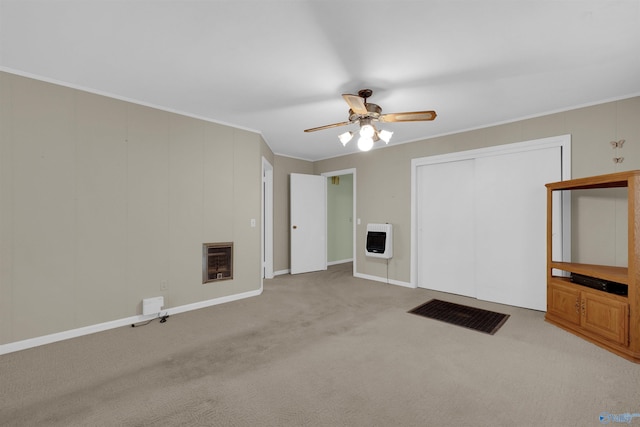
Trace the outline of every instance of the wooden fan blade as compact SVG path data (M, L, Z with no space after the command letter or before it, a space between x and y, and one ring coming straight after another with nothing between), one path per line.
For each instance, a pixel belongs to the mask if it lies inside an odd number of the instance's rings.
M437 115L435 111L418 111L416 112L412 112L394 113L384 114L379 117L379 121L384 122L398 122L421 121L430 121L435 119Z
M368 114L368 111L365 105L364 99L359 96L350 94L342 94L343 97L349 106L352 111L357 114L362 115Z
M350 122L339 122L341 123L337 123L308 129L304 130L304 132L312 132L327 129L342 126L350 124Z

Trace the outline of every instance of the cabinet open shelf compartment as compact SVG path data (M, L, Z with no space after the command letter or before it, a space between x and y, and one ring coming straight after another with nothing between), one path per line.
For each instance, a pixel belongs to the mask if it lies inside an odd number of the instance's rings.
M600 265L563 262L550 262L550 268L583 275L628 285L628 267L619 267Z

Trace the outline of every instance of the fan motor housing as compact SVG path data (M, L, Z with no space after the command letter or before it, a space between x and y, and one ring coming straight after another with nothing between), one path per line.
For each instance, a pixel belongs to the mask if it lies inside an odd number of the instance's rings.
M349 113L349 121L353 122L363 118L370 118L376 121L380 117L382 110L377 104L369 103L365 103L365 106L368 112L366 115L360 115L355 113L350 108Z

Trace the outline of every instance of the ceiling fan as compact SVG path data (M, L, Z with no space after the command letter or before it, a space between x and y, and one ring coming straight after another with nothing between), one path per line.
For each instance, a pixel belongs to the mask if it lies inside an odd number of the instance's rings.
M323 126L307 129L303 132L312 132L342 126L358 123L360 127L359 133L358 148L362 151L367 151L371 149L375 141L382 140L387 144L394 133L386 130L378 130L373 123L380 122L386 123L395 122L433 121L437 116L435 111L422 111L382 114L382 110L380 106L372 103L367 103L367 99L372 95L373 91L369 89L363 89L358 92L358 95L348 94L341 95L350 107L348 121ZM353 138L354 133L349 131L338 136L344 147Z

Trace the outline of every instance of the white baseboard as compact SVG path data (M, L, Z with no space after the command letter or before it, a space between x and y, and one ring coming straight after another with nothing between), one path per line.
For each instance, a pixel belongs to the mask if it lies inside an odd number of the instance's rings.
M159 316L155 314L153 315L138 315L116 320L74 329L52 334L0 345L0 355L6 354L60 341L86 335L150 320ZM262 292L262 288L257 290L213 299L185 305L166 309L161 311L162 314L172 315L230 302L251 297L260 295Z
M290 272L290 269L286 269L284 270L275 271L274 273L274 276L282 275L291 273Z
M169 315L177 314L185 312L199 309L221 304L243 299L251 297L260 295L262 292L262 288L254 291L249 291L244 293L231 295L210 300L203 301L172 308L165 310Z
M349 258L351 259L346 259L342 260L327 262L327 266L335 265L344 263L353 262L353 258ZM290 274L290 269L286 269L284 270L276 271L274 272L274 276L282 275L286 274Z
M329 266L346 263L353 262L353 258L349 258L351 259L346 259L335 261L328 262L327 265Z
M405 282L392 279L388 279L385 277L381 277L359 273L354 273L354 277L370 280L376 281L399 286L411 288L415 288L417 287L408 282Z
M353 276L359 278L381 282L394 285L411 288L416 288L416 286L408 282L405 282L387 278L364 274L355 272ZM287 269L274 272L274 275L278 275L289 274L290 270ZM349 260L337 261L327 264L332 265L342 263L351 262L354 260Z

